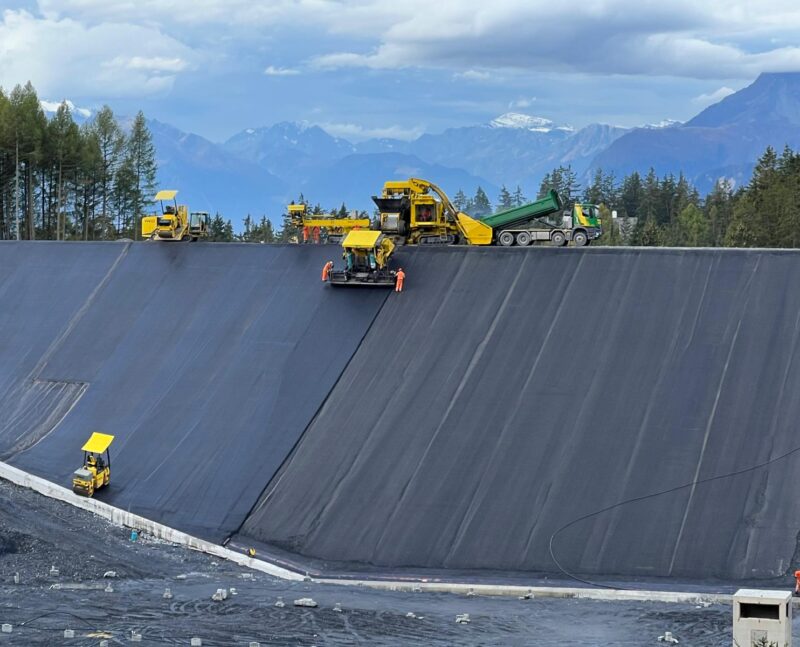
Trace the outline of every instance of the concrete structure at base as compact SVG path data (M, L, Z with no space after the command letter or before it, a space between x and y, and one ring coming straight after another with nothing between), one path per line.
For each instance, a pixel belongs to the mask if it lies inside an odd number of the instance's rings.
M800 399L800 252L765 250L400 248L397 258L409 277L403 294L332 290L319 282L320 269L332 252L323 246L0 243L0 457L23 471L68 486L77 448L95 430L116 435L112 483L99 500L217 545L234 535L234 545L266 544L331 563L354 562L373 566L554 572L548 540L560 560L569 570L583 573L730 579L783 578L793 570L800 522L800 444L796 431Z
M792 647L792 597L791 592L748 589L740 589L733 595L733 647Z

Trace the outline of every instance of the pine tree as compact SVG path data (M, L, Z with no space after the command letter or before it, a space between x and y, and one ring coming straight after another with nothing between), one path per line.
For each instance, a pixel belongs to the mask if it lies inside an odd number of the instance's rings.
M516 189L512 197L512 202L515 207L524 205L527 201L527 199L524 195L519 185L517 185Z
M113 216L110 208L114 183L114 176L121 161L125 142L123 134L110 107L104 106L96 116L92 125L92 130L97 140L101 158L99 181L99 200L100 212L95 218L90 231L92 239L99 238L109 238L113 236Z
M463 212L465 209L467 202L467 197L464 193L462 189L459 188L452 201L455 208Z
M472 210L470 213L473 217L479 218L487 215L492 212L491 204L487 195L483 189L479 186L476 191L475 196L472 201Z
M510 209L514 206L514 202L513 197L504 184L503 184L500 191L496 208L496 211L502 211Z
M69 106L64 101L58 108L55 115L48 125L47 132L49 160L56 181L55 214L55 239L60 240L65 239L66 219L65 209L66 195L66 178L76 172L80 157L80 130L73 120Z
M125 164L130 168L132 175L130 202L130 212L124 222L123 229L129 232L133 229L134 237L138 235L138 221L152 202L152 197L155 192L157 169L155 146L143 113L139 111L134 119L130 134L125 143Z

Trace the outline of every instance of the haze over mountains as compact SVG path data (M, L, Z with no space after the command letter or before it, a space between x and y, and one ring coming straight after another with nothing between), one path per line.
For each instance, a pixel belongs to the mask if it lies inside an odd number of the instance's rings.
M480 185L494 201L501 184L512 190L519 184L527 196L535 195L542 177L556 166L569 165L586 180L597 167L621 177L635 170L645 174L651 166L660 175L683 172L704 194L723 176L738 184L748 181L753 165L767 146L800 148L800 73L762 74L753 84L707 108L685 124L669 121L633 129L594 123L578 130L545 118L517 113L504 114L484 124L448 129L438 134L425 134L413 140L375 139L354 143L331 135L317 125L287 122L243 130L220 144L156 121L150 122L158 153L160 186L177 188L192 208L219 212L236 223L248 213L256 217L267 215L277 223L287 203L302 194L311 201L329 209L345 202L349 208L372 210L371 196L379 191L384 180L420 176L436 182L452 195L461 189L471 196Z

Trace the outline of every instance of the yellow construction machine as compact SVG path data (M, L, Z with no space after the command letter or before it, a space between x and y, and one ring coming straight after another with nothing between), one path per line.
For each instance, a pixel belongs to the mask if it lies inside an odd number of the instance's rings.
M327 233L327 243L340 243L350 230L369 229L371 224L369 218L359 218L354 216L341 217L331 214L315 214L309 213L306 204L288 204L288 211L293 225L301 230L303 242L319 242L321 229L325 229Z
M460 242L472 244L490 244L492 235L491 230L479 221L460 211L453 205L443 190L429 181L417 178L410 178L406 180L385 182L380 196L372 196L380 212L380 230L397 243L420 244L439 244L452 245Z
M83 496L92 497L96 490L110 483L110 456L109 447L114 439L113 435L94 432L83 446L84 458L83 467L75 471L73 475L72 488L75 493ZM102 457L105 452L105 459Z
M330 260L323 272L323 279L336 286L393 287L395 283L395 272L389 269L389 261L395 248L394 244L389 237L379 231L367 230L355 230L347 234L342 242L344 268L339 270L333 268L333 264Z
M176 198L178 191L174 190L162 190L157 193L153 200L160 202L161 214L143 217L141 224L142 239L165 241L196 241L201 238L208 236L209 222L209 214L205 212L195 212L189 213L187 205L178 205Z

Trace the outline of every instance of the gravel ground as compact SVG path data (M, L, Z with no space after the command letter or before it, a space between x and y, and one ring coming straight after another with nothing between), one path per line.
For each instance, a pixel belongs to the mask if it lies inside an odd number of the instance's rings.
M657 637L669 629L685 645L696 647L730 645L730 607L720 604L705 608L657 603L624 603L575 600L466 597L449 594L379 592L356 587L284 582L192 551L144 537L131 543L129 530L113 526L85 512L0 481L0 622L13 625L12 634L0 633L0 645L97 645L106 638L110 645L129 644L132 630L141 635L144 645L189 645L192 637L201 637L203 645L248 645L252 640L264 645L535 645L539 647L581 645L658 645ZM237 590L226 600L217 603L210 598L218 588ZM293 600L311 596L318 604L317 608L294 607ZM469 613L470 624L456 624L456 614ZM63 638L65 628L75 630L75 638ZM174 597L162 597L167 586ZM110 570L117 577L103 577ZM275 606L280 598L286 606Z

